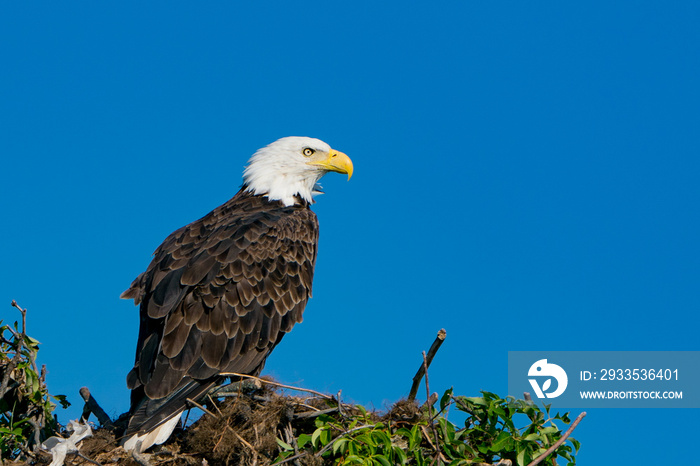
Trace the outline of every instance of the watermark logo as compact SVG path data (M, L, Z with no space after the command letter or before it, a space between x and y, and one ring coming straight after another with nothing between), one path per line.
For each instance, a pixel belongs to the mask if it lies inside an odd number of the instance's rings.
M555 364L548 363L546 359L542 359L535 362L530 368L528 372L528 377L547 377L541 387L536 379L532 378L528 379L535 393L538 398L555 398L563 394L568 384L568 378L566 373L563 368ZM548 392L552 384L552 377L557 381L556 391Z
M700 408L700 372L698 364L700 360L700 351L512 351L508 352L508 394L520 398L527 392L535 402L549 404L556 410L579 408Z

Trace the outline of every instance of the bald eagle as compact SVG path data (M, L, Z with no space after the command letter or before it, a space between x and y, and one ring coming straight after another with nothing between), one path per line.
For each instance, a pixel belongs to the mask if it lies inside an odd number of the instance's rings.
M156 250L152 262L121 296L140 305L140 325L134 366L127 376L127 384L131 392L130 421L125 435L124 448L141 452L168 439L190 399L199 399L225 378L219 374L230 372L258 375L271 351L301 318L312 291L312 280L317 252L318 220L310 208L321 177L330 171L352 176L353 166L349 157L317 139L302 137L285 137L259 150L251 158L244 172L242 188L234 197L202 218L171 233Z

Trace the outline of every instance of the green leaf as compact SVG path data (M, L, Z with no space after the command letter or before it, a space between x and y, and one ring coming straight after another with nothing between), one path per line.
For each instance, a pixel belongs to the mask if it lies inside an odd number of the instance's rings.
M10 429L5 427L0 427L0 432L3 433L15 436L20 435L22 432L21 428Z
M304 446L312 440L312 436L307 434L302 433L298 436L297 440L297 444L299 448L304 448Z
M570 437L568 440L571 442L574 448L577 454L580 448L580 442L575 439Z
M318 448L319 440L321 435L323 431L323 427L320 427L314 431L311 437L311 442L314 448Z
M358 410L359 410L363 417L366 417L367 415L367 410L363 406L358 404L359 405L355 405Z
M504 409L498 404L492 403L490 407L489 408L489 414L495 413L497 415L503 418L507 417L506 416L506 413Z
M390 462L385 457L381 455L377 455L377 456L372 457L373 460L382 466L392 466Z
M365 432L363 432L355 437L355 440L364 444L368 446L372 447L376 446L376 444L369 434Z
M414 449L415 447L420 445L422 441L422 432L419 426L415 425L411 430L411 436L410 449Z
M284 450L288 451L291 450L293 451L293 447L287 443L278 438L277 437L276 441L279 446Z
M26 334L24 340L26 345L33 348L39 347L37 346L41 343L39 341L27 335Z
M444 410L450 402L452 398L453 391L453 387L452 387L447 390L444 393L440 400L440 410Z
M315 426L318 427L322 427L324 426L328 423L333 421L333 418L325 414L321 414L323 415L318 416L315 421Z
M344 452L347 444L350 440L346 438L340 438L334 441L332 450L334 455L338 454L338 452Z
M489 404L484 398L480 397L461 397L461 398L470 403L477 405L484 406L488 406Z
M325 429L321 432L320 436L320 440L322 445L325 446L329 444L332 438L331 432L329 429Z
M380 430L375 430L370 433L376 445L382 445L386 450L390 450L391 446L391 441L388 435L384 431Z
M362 464L364 463L362 459L359 456L355 455L350 455L344 460L343 464Z
M274 461L276 462L280 462L284 460L288 457L295 453L293 452L295 451L281 451L277 457Z
M558 454L569 461L574 461L573 457L567 452L565 451L561 451L563 452L558 452Z
M396 445L393 449L394 454L395 458L395 462L398 464L405 464L408 462L408 458L405 451L401 448L397 446Z
M499 452L505 448L505 447L512 439L511 435L507 432L501 432L493 443L490 449L493 452Z
M52 398L58 401L61 405L63 409L67 409L71 404L71 403L67 401L67 397L64 395L54 395L56 396L52 396Z

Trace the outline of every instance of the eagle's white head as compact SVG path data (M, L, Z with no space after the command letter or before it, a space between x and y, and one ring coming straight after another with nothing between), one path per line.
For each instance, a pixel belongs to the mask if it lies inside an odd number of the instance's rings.
M294 204L297 195L311 204L313 194L317 192L316 185L320 178L330 171L347 174L349 179L353 172L353 164L349 157L343 153L332 149L329 145L318 139L306 137L284 137L257 151L250 159L243 176L244 187L253 194L266 196L271 200L280 200L287 206Z

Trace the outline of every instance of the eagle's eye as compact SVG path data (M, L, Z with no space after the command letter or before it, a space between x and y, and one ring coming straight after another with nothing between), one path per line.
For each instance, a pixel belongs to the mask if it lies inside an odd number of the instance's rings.
M303 151L303 155L307 157L308 157L314 154L315 152L315 150L310 148L304 148Z

